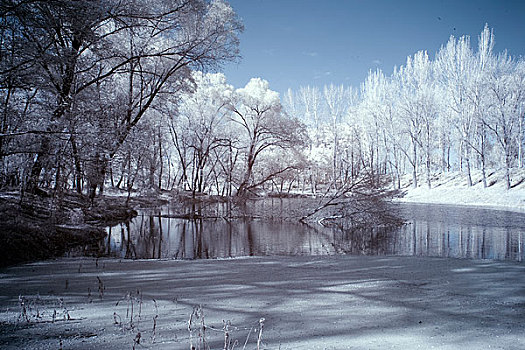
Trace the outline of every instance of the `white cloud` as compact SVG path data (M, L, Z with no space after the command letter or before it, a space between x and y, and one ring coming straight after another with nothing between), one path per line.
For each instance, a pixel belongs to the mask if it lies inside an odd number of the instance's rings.
M303 52L302 54L306 56L315 57L317 57L319 55L318 52L313 51L311 52Z

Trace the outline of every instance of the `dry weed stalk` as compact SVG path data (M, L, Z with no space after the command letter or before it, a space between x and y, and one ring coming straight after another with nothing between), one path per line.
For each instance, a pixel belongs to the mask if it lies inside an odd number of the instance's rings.
M97 276L98 284L98 286L99 298L102 299L104 294L105 288L104 284L100 278L101 277Z
M224 321L223 319L224 342L224 345L223 350L228 350L232 349L231 344L230 333L231 321Z
M192 312L188 321L188 329L190 337L190 350L207 350L206 339L206 329L204 317L204 312L202 306L194 306ZM193 343L194 338L194 334L197 330L197 338L198 340L196 346ZM195 327L196 324L199 327Z
M207 345L206 332L208 330L223 333L223 350L233 350L240 343L232 338L232 331L242 329L249 331L242 349L245 350L247 346L254 328L258 330L257 343L257 350L261 350L262 344L262 336L265 319L261 318L257 323L257 326L253 326L250 328L239 328L232 325L231 321L227 320L228 321L223 320L223 328L215 328L205 324L203 306L194 306L188 321L188 328L190 340L190 350L209 350L209 346Z
M257 343L257 350L260 350L260 347L262 339L262 335L264 324L265 318L261 318L259 321L259 333Z
M133 348L131 349L135 350L136 349L136 345L140 345L141 335L141 334L142 333L138 332L135 337L134 339Z
M155 310L155 315L153 318L153 326L151 340L152 343L155 343L156 333L157 320L159 315L158 308L157 304L155 299L153 299Z
M59 298L50 305L43 300L38 295L35 299L30 299L23 296L19 295L18 301L19 305L19 313L17 319L18 322L24 322L28 323L35 322L48 322L55 323L59 318L59 314L61 311L62 317L61 318L65 321L73 320L70 315L69 311L66 306L63 298ZM46 319L49 314L50 320Z
M116 306L118 306L122 300L126 300L126 320L130 319L127 324L129 329L134 330L139 325L134 323L138 317L138 323L140 323L142 310L143 299L140 290L137 290L137 296L134 296L134 292L128 292L123 299L117 301ZM120 316L115 312L113 314L114 324L118 324L122 325L122 321ZM136 308L139 308L137 313Z

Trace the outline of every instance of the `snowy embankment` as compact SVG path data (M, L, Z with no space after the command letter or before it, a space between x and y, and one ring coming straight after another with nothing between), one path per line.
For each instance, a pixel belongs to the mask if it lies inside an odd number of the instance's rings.
M425 175L418 176L419 188L412 188L412 175L405 175L402 179L401 184L403 196L397 200L401 202L441 204L476 206L480 206L514 211L525 212L525 169L511 169L511 189L507 190L504 177L504 169L496 171L487 171L487 188L483 187L481 171L473 171L472 176L473 186L468 188L467 183L466 174L459 172L452 172L441 174L435 174L432 178L432 188L428 188Z

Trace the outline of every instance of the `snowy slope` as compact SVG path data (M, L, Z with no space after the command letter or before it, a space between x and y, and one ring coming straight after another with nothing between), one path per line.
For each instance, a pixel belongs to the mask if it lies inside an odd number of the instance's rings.
M418 176L419 188L413 188L411 175L405 175L402 179L401 185L404 196L396 200L404 202L432 203L475 206L482 206L517 211L525 212L525 169L512 169L511 174L511 189L507 190L505 185L504 174L504 169L494 171L487 171L488 178L487 182L489 186L486 188L483 187L481 171L473 171L472 178L474 185L468 188L465 174L458 172L452 172L441 174L435 174L432 179L432 187L430 190L426 183L426 177L423 175Z

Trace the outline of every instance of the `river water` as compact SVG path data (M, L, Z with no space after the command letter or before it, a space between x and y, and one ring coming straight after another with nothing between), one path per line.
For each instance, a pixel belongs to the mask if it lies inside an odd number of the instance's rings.
M226 213L232 213L222 203L202 209L197 213L215 217L210 219L184 219L172 217L174 213L188 212L188 209L166 207L153 210L143 210L130 222L107 228L108 236L95 246L85 247L70 254L74 255L109 256L118 258L147 259L168 258L177 259L226 258L231 257L285 255L332 255L336 254L413 256L524 261L525 213L440 205L406 204L395 204L392 209L405 220L406 224L399 228L371 227L363 230L345 231L338 228L326 228L316 223L305 225L298 222L298 213L304 211L305 201L298 199L284 200L275 199L260 201L248 208L244 207L240 212L248 216L236 215L230 218Z

